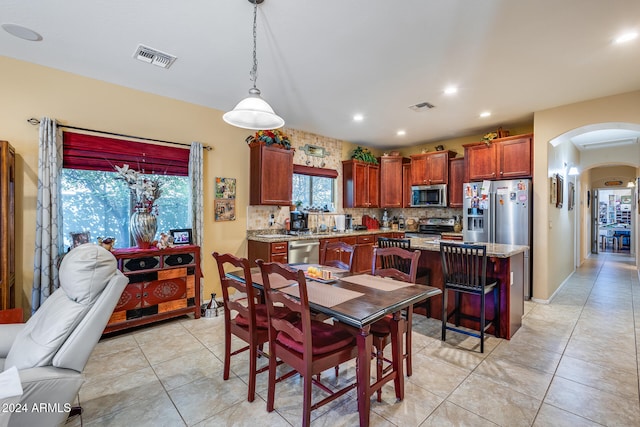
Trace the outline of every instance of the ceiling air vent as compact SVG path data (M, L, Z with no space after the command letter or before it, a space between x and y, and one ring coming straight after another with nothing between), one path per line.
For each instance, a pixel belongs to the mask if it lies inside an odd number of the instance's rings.
M134 58L144 62L152 64L162 68L169 68L173 63L176 59L176 57L172 55L165 53L143 45L139 45L136 50L134 54Z
M434 108L436 107L432 104L428 102L422 102L408 107L410 108L410 109L417 112L423 111Z

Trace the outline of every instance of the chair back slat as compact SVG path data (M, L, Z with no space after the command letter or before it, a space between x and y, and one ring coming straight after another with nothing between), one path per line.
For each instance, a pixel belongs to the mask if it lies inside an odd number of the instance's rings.
M384 256L380 258L380 264L383 269L393 268L404 272L408 274L410 273L410 260L395 256ZM377 246L380 248L396 247L408 250L411 250L410 239L391 238L385 237L379 237L377 240Z
M223 305L225 320L227 322L231 320L231 311L236 311L249 322L249 330L256 327L255 309L256 297L256 292L252 286L247 286L246 282L252 284L249 260L245 258L238 258L231 254L221 254L214 251L213 256L216 260L221 283L224 304ZM225 267L225 263L242 270L245 282L235 279L226 276ZM247 305L246 306L237 301L231 299L231 288L238 292L246 294Z
M486 282L486 268L487 264L486 249L486 245L475 245L448 243L440 242L440 249L442 264L443 279L445 284L479 291L484 289Z
M420 250L412 251L398 247L394 247L379 248L381 247L374 248L372 267L372 275L383 277L390 277L402 281L412 283L416 283L418 265L418 261L420 256ZM405 267L406 271L402 269L391 266L385 267L381 260L386 258L399 260L401 262L394 264L397 266L401 265ZM376 267L379 263L380 267Z
M353 262L355 247L344 242L340 241L329 241L325 241L320 253L320 263L321 265L334 267L346 270L352 272ZM346 262L342 260L343 254L348 254L348 261Z

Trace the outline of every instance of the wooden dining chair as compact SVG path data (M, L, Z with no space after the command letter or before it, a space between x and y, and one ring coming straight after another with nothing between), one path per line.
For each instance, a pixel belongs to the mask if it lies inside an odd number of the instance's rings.
M399 247L407 250L411 250L411 240L407 238L400 238L378 237L377 240L377 247L383 248L392 247ZM410 269L410 260L404 260L398 257L389 256L381 259L382 267L385 268L395 268L408 274ZM430 269L418 266L416 277L416 283L427 285L430 285ZM427 317L431 317L431 299L429 298L420 304L424 308Z
M330 241L326 240L321 248L320 257L320 265L329 266L338 268L352 272L353 264L353 259L355 250L355 246L353 246L341 241Z
M257 301L257 292L253 289L249 261L245 258L238 258L231 254L220 254L214 251L213 256L217 263L222 288L225 330L225 347L223 377L225 381L229 378L231 357L248 350L250 354L249 361L249 368L248 401L252 402L255 397L256 375L267 370L268 365L257 371L257 359L261 356L270 357L263 350L263 345L268 342L268 318L266 305ZM247 284L239 280L226 276L224 267L226 263L236 268L242 269L243 276ZM297 314L283 307L275 307L273 316L293 320L297 319ZM235 351L231 352L231 334L249 344ZM246 295L246 297L238 300L231 299L231 289Z
M442 336L442 341L446 341L446 331L450 330L480 338L480 352L484 353L484 343L485 331L493 324L495 332L500 330L499 302L500 298L498 280L487 278L486 272L487 265L486 245L457 244L440 242L440 251L442 263L443 283ZM463 314L460 309L461 294L468 294L480 297L475 300L479 306L480 317ZM485 304L486 296L489 292L493 292L494 302L494 308L493 319L486 321ZM461 317L472 320L479 323L479 333L459 328ZM455 307L452 313L448 313L448 291L453 291L455 295ZM455 327L448 325L448 319L454 316Z
M372 267L372 275L383 277L389 277L401 281L415 284L416 280L420 250L411 251L397 247L379 248L374 248ZM392 315L387 315L382 319L373 323L370 330L373 337L373 344L376 349L376 368L377 380L381 379L384 373L390 369L391 365L384 367L384 362L391 363L391 361L384 358L384 349L391 341L391 329ZM404 332L405 340L405 349L402 357L406 362L407 377L412 375L411 336L412 332L413 306L409 306L403 314L406 320ZM395 266L388 267L390 261L385 263L384 259L397 259L401 262L393 261ZM377 392L377 401L381 402L381 391L380 388ZM395 268L402 265L407 268L408 272Z
M269 347L271 355L269 362L269 375L267 405L267 411L271 413L274 409L275 384L297 373L303 377L303 414L302 425L306 427L310 425L310 412L340 397L357 386L357 382L352 383L336 391L330 389L316 379L314 375L357 357L358 353L355 335L339 324L331 324L313 320L310 311L306 280L302 270L295 271L282 264L276 263L266 263L260 259L255 261L261 269L269 318ZM270 275L280 276L284 279L297 282L299 298L295 298L279 290L273 289L270 284ZM294 322L273 316L276 304L280 304L299 314L299 320ZM330 395L316 403L312 404L311 384L317 385ZM276 379L276 362L277 358L294 369Z

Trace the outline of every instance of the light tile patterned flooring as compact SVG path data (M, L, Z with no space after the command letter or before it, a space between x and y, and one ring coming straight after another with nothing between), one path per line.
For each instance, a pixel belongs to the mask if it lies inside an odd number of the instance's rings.
M637 272L629 255L605 253L589 258L567 282L548 306L526 301L522 327L510 341L488 337L484 354L478 353L477 339L449 332L446 344L439 340L440 322L416 315L414 326L414 373L406 382L406 399L396 403L392 385L384 386L382 403L372 402L371 425L378 426L640 426L639 370L640 292ZM246 352L232 361L232 376L227 382L222 380L223 318L197 319L184 318L103 340L97 346L85 370L86 380L79 395L84 411L82 418L70 419L67 425L155 426L298 426L301 422L301 382L298 376L277 385L276 411L267 414L265 405L267 373L259 374L256 401L246 402L247 362ZM314 426L357 426L358 420L355 390L330 404L311 413ZM330 369L322 378L332 384L354 379L355 367L342 365L338 379ZM323 393L314 389L316 399Z

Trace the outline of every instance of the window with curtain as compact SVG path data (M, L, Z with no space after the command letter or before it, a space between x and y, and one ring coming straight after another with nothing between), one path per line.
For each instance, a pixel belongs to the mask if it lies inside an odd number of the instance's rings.
M70 233L90 231L91 240L95 242L97 236L116 238L115 247L129 247L135 244L131 239L129 231L129 219L134 209L129 188L123 180L116 179L116 173L114 167L126 164L131 168L154 177L158 177L162 183L162 194L156 203L158 210L158 233L167 232L171 229L190 228L188 210L190 195L188 173L189 150L180 148L115 139L91 135L63 132L63 147L62 200L64 245L68 248L72 243Z
M302 209L307 208L323 209L331 211L335 211L335 184L337 172L333 170L320 168L315 168L298 165L294 165L293 183L292 200L295 205L300 201Z

